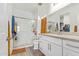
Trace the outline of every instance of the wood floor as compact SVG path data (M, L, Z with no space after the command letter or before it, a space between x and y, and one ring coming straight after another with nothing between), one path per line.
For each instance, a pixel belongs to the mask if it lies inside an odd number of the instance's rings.
M26 49L25 48L21 48L19 49L15 49L12 51L12 55L14 55L20 53L26 52Z
M24 48L18 49L14 49L11 56L46 56L39 50L35 50L31 47L29 48Z

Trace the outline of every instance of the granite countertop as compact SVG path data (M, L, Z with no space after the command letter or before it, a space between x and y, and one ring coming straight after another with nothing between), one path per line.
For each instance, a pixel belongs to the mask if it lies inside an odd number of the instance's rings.
M72 35L61 33L60 34L54 33L56 34L50 33L43 33L40 35L43 35L53 37L62 39L75 41L79 42L79 35Z

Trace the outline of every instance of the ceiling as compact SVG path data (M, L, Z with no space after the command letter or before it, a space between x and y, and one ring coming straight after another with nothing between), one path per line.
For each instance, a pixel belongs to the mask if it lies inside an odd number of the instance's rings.
M14 3L13 5L13 9L16 10L20 10L24 11L35 12L35 11L37 8L37 4L35 3Z
M13 3L13 10L19 10L31 12L31 13L39 15L41 17L48 13L49 13L50 9L51 3L41 3L39 6L39 3Z

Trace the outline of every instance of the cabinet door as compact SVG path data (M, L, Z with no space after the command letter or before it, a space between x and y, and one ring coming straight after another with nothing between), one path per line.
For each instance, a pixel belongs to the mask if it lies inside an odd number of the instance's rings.
M39 44L39 48L41 52L42 52L46 55L47 55L51 54L49 52L49 42L45 41L46 40L41 40Z
M79 56L79 53L77 53L69 49L65 48L63 48L63 56Z
M63 40L63 55L66 56L79 56L79 42L71 41L67 40Z
M54 48L55 54L53 55L58 56L62 56L62 47L55 45L54 44Z
M62 56L62 47L54 44L52 44L51 47L51 55L54 56Z
M63 47L65 47L69 49L73 50L79 53L79 42L71 41L67 40L63 40Z

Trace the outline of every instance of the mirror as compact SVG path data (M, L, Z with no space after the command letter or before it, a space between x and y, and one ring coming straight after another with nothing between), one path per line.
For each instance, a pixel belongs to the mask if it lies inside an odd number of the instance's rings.
M47 32L51 33L52 32L56 32L60 29L58 29L58 24L59 23L55 22L48 21L47 26L48 24L47 28Z
M60 15L60 31L66 32L70 32L71 27L69 26L71 26L70 19L70 14L69 13L65 13L67 14Z
M70 14L70 13L66 13L62 15L60 15L60 33L61 31L66 32L78 32L78 26L76 22L77 22L76 19L77 21L77 17Z

